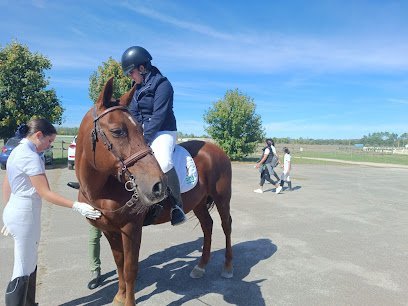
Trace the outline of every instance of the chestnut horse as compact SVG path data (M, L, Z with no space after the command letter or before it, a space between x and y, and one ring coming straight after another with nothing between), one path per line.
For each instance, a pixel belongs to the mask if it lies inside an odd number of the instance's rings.
M167 188L165 177L150 148L145 142L141 125L135 122L127 108L135 91L135 87L125 94L118 101L112 100L113 77L105 85L95 105L86 114L81 123L77 137L75 167L78 180L80 184L79 200L90 204L102 212L102 217L95 221L89 220L93 225L101 229L108 240L116 263L119 282L118 291L114 299L114 305L135 305L135 285L138 269L139 252L143 225L147 223L159 224L170 221L170 200L167 196ZM204 236L202 255L198 263L190 273L191 278L198 278L203 276L210 257L211 239L213 224L209 209L215 205L220 215L226 242L225 261L221 275L229 279L233 274L231 236L232 219L230 213L231 183L231 163L226 154L215 144L202 141L189 141L181 144L191 155L196 163L199 179L195 187L182 195L184 212L193 211L200 223Z

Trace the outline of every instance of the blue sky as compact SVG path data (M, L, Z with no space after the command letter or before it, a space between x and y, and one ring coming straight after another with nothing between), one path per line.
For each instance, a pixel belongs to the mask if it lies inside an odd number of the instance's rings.
M65 109L63 126L79 126L83 116L92 104L88 96L89 75L110 56L119 61L124 50L131 45L143 45L153 56L153 63L171 80L175 91L175 110L179 131L200 135L204 133L203 113L216 101L223 98L227 90L238 88L241 93L253 98L267 136L299 138L359 138L372 132L387 131L400 134L408 131L408 1L343 1L339 0L293 1L268 0L262 1L200 1L160 0L154 1L54 0L12 1L0 0L0 46L4 47L14 39L28 46L32 52L39 52L51 60L53 67L47 74L50 78L50 87L54 88Z

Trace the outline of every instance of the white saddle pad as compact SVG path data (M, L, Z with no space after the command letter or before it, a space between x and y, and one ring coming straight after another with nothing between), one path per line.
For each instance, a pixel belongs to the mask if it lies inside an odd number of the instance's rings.
M183 147L176 144L173 156L173 161L175 169L179 179L181 193L185 193L195 187L198 181L198 174L196 166L194 161L189 152Z

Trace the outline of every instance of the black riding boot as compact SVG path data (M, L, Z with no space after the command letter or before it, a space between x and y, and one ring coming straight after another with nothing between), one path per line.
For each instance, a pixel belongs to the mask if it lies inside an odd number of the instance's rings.
M29 280L29 276L22 276L14 279L10 282L9 283L6 290L5 299L6 306L25 306L26 304L27 293Z
M37 266L34 272L30 274L29 279L27 297L25 306L38 306L38 303L35 302L36 294L36 282Z
M294 190L292 189L292 185L291 181L286 182L288 183L289 191L290 191Z
M180 186L178 177L174 167L166 173L167 179L168 188L170 189L170 195L172 204L171 211L171 225L180 225L186 221L186 217L183 210L181 195L180 190Z

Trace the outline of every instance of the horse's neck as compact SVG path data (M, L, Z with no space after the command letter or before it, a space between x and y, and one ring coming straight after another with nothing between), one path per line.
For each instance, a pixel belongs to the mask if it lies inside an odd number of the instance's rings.
M108 183L110 175L108 174L101 173L90 167L85 171L83 171L83 174L80 180L81 185L87 196L88 200L94 200L99 199L101 195L105 193Z

